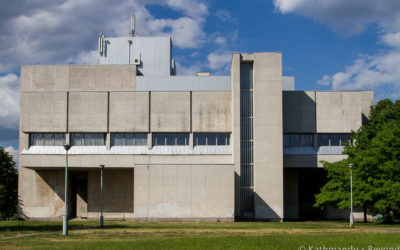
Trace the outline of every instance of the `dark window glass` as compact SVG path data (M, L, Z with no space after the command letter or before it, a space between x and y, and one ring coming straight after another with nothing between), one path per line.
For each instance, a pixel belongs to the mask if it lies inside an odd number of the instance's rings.
M217 145L229 145L229 143L230 135L227 133L217 133Z
M328 134L318 134L318 146L329 146L329 139L330 139Z
M350 143L350 134L341 134L340 137L341 142L341 146L344 146Z
M331 134L330 137L330 146L340 146L340 135L338 134Z
M313 147L313 134L284 134L283 139L283 143L284 147Z
M61 146L65 144L65 134L61 133L33 133L31 134L30 135L30 146Z
M105 144L105 134L101 133L73 133L75 134L71 134L71 145L74 146L104 146Z
M111 146L143 146L147 145L147 134L145 133L112 133L111 136Z
M203 146L210 145L208 146L223 145L229 145L229 140L230 134L228 133L195 133L194 136L194 145L197 146Z
M187 133L154 133L153 132L152 137L153 146L182 146L189 145L189 134Z

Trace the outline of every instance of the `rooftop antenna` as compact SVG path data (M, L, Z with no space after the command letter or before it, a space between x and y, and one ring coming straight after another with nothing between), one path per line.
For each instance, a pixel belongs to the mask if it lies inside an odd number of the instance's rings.
M133 37L135 33L135 15L132 15L131 18L131 29L130 36L131 36Z
M99 34L98 45L98 51L101 56L103 56L104 52L104 37L103 33L101 33Z

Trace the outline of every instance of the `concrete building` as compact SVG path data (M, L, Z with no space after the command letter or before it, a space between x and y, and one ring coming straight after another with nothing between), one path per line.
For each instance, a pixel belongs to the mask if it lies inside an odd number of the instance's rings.
M294 91L294 78L282 76L282 53L232 53L231 76L212 76L204 72L191 76L175 76L178 70L172 57L172 43L170 37L139 37L135 36L108 38L101 35L99 39L100 65L73 65L21 66L21 75L19 198L23 215L31 219L60 219L64 214L64 175L66 160L65 143L73 145L68 153L69 177L69 217L98 218L100 210L100 165L105 164L104 191L104 217L143 220L226 220L243 219L274 220L311 218L317 214L328 216L314 211L312 207L313 196L323 184L325 177L320 160L335 161L345 157L342 153L344 144L349 142L350 132L359 128L367 116L373 100L373 91Z

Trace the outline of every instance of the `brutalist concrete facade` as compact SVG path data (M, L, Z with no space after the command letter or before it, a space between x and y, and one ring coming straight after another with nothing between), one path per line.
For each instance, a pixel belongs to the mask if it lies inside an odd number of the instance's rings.
M21 66L20 156L19 177L19 197L22 215L30 219L60 219L64 214L64 172L66 161L66 152L60 143L73 144L68 154L69 177L69 216L83 218L98 218L100 210L100 165L105 164L104 193L104 218L144 220L232 220L236 218L277 221L303 218L301 210L310 205L303 198L301 183L304 172L321 170L321 160L333 161L342 159L343 139L336 145L336 134L340 138L361 126L373 101L373 91L282 91L282 53L232 53L231 76L219 78L211 76L197 76L181 78L172 74L177 70L170 57L161 68L149 63L151 56L141 55L135 64L112 64L102 55L102 65L75 65ZM194 85L195 81L207 83L208 79L216 83L230 81L230 86L218 90ZM119 145L115 138L119 136L135 137L137 133L142 137L140 144ZM102 138L100 144L90 144L93 133ZM78 144L74 137L87 138L89 145ZM214 137L225 138L223 144L210 142ZM145 82L152 77L153 86L146 90ZM285 145L285 139L293 136L294 144ZM308 138L308 143L297 143L296 138ZM328 138L329 145L320 144L320 138ZM187 86L169 84L188 81ZM56 135L62 139L58 143L51 139ZM165 43L171 43L169 39L162 38L159 43ZM128 37L123 39L132 40L130 44L135 47L135 40ZM140 79L142 85L139 91L136 84ZM157 141L165 135L165 143ZM177 136L171 143L168 136ZM153 66L158 74L151 75Z

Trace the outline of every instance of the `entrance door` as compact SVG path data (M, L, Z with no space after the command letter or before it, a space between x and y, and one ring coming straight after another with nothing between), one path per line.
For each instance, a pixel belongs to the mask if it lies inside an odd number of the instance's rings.
M76 217L81 218L87 218L87 182L88 177L87 176L87 172L75 172L74 175L76 191L73 195L73 196L75 200L74 204L70 204L75 206L75 213Z

